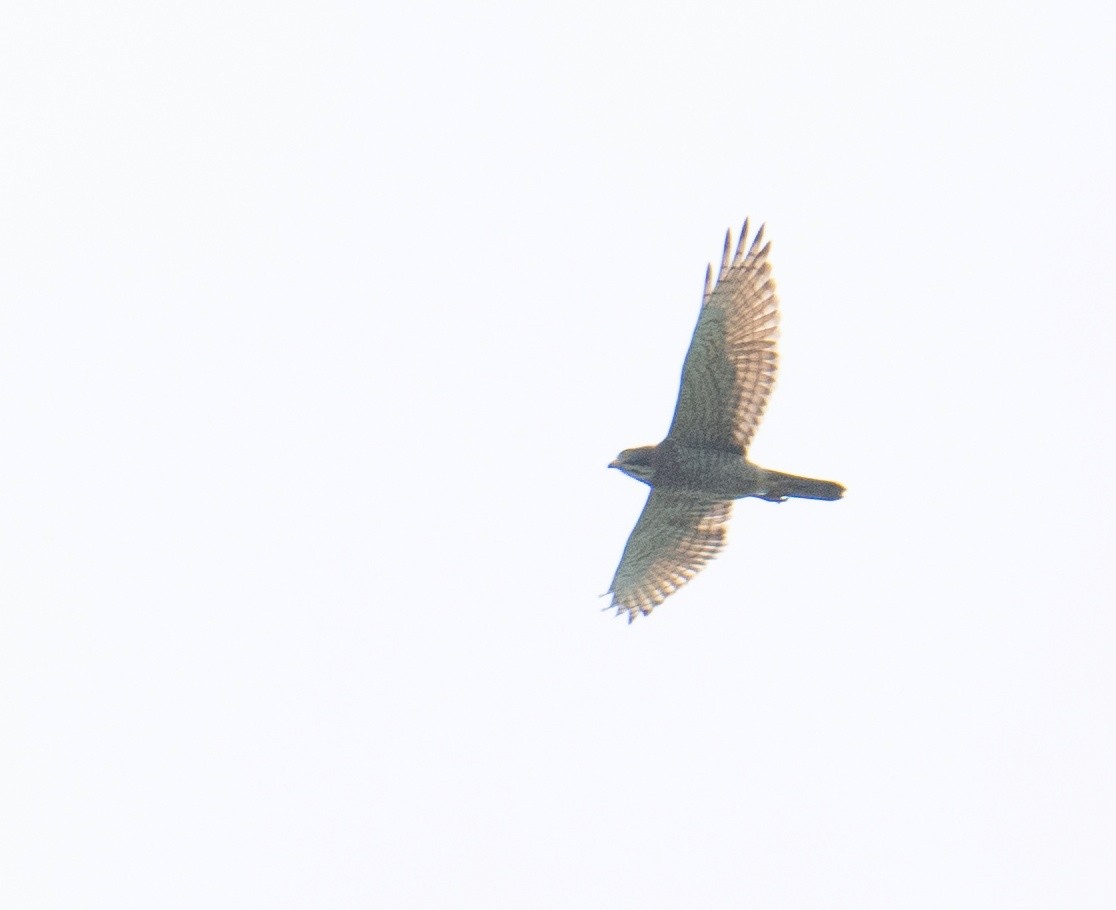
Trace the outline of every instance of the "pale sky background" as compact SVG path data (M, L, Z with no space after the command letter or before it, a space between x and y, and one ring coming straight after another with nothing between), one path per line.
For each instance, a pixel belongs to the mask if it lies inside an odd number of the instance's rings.
M1112 3L367 4L10 3L0 39L0 423L5 438L0 500L0 905L12 908L1109 908L1116 905L1116 61ZM767 223L784 311L781 378L750 455L762 465L843 481L843 502L739 503L725 554L651 616L632 625L599 610L646 488L605 467L621 448L658 441L667 427L708 261L747 214Z

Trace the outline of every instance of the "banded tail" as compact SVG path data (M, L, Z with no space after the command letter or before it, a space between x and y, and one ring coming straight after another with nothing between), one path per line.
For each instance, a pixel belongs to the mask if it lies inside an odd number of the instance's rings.
M844 487L838 483L767 470L764 477L766 489L761 498L772 501L780 501L788 497L830 501L840 499L845 491Z

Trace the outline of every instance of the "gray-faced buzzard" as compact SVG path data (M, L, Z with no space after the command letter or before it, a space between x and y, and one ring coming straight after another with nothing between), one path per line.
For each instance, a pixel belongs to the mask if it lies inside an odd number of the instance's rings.
M778 302L762 226L749 246L744 247L749 228L746 220L734 255L729 231L715 285L711 265L707 269L703 305L683 368L678 402L668 434L658 445L626 449L609 465L652 487L647 502L629 538L609 591L618 614L626 610L629 619L648 613L693 576L722 549L733 500L752 496L779 503L789 497L823 500L839 500L845 489L840 484L769 470L753 464L745 456L774 384L777 366Z

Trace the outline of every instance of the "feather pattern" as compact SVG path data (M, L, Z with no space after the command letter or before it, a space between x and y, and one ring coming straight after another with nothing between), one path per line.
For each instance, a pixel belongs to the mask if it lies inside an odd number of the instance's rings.
M778 299L768 257L771 243L764 243L764 229L761 225L752 242L746 246L749 224L746 219L733 255L731 231L726 234L725 246L716 284L711 287L712 268L707 269L706 286L701 311L683 367L678 403L667 438L690 445L746 452L768 402L777 372Z
M629 538L609 591L613 596L611 605L620 613L627 610L629 623L638 615L648 613L700 571L724 546L726 530L733 502L701 500L690 493L665 489L653 489Z

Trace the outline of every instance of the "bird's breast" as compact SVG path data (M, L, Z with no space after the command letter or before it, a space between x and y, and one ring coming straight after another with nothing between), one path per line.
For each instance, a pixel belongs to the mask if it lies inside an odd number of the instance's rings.
M655 485L695 492L715 499L734 499L756 494L758 490L761 470L750 463L741 454L721 450L675 445L670 448L669 459L665 459L656 473Z

